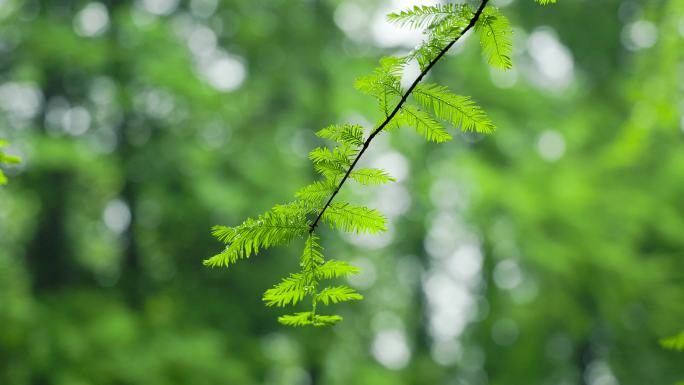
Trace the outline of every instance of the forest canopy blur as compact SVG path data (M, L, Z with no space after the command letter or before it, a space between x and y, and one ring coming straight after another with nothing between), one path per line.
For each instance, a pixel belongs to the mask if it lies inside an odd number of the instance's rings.
M346 321L328 329L294 330L279 325L257 295L297 266L300 251L280 248L226 271L205 269L199 262L217 246L207 230L215 223L235 223L286 199L315 177L305 153L319 143L314 132L334 121L370 126L381 117L373 104L354 90L354 78L371 71L380 56L404 55L420 42L421 34L388 24L385 15L423 2L384 0L313 0L307 1L181 0L80 1L8 0L0 2L0 137L8 141L1 153L22 158L20 163L0 166L10 183L0 188L0 383L5 384L414 384L673 384L683 379L681 351L664 349L658 342L682 331L684 251L684 133L682 82L684 0L575 2L562 0L549 9L525 0L492 1L509 17L514 37L510 71L488 70L474 35L467 36L429 76L429 80L477 100L497 127L496 134L454 133L452 142L437 144L419 141L409 129L379 137L361 167L385 169L397 182L362 190L349 188L344 197L376 207L387 216L387 233L359 237L324 233L329 256L360 267L363 273L340 279L366 299L335 306ZM414 78L421 66L405 67L404 77Z

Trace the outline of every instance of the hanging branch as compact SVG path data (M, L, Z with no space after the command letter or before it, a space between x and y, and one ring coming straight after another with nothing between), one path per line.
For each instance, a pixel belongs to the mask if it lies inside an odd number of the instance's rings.
M309 234L313 233L321 217L332 202L348 178L350 174L376 135L382 131L393 119L405 103L410 95L423 78L430 70L444 55L464 34L474 27L489 0L483 0L465 28L438 53L421 72L402 96L392 111L382 122L369 136L365 141L361 149L358 153L335 190L318 214L310 227Z
M511 69L511 29L507 19L497 9L487 5L489 0L482 0L474 11L468 4L445 4L430 6L417 6L401 12L388 15L389 20L400 25L423 30L427 39L406 57L384 57L373 74L357 79L356 88L376 99L384 117L366 139L362 126L347 123L329 126L317 132L318 136L338 143L334 148L319 147L309 153L315 169L324 177L297 192L292 202L275 206L267 212L255 218L249 218L237 227L217 226L213 227L213 235L226 244L222 252L204 261L207 266L228 266L263 249L286 244L295 239L306 238L305 247L300 259L300 271L289 275L262 295L266 305L282 307L299 303L306 297L311 297L311 310L278 317L279 322L291 326L322 326L331 325L341 320L341 316L318 314L318 304L327 305L364 298L345 284L318 288L321 281L358 273L359 269L341 260L325 259L315 230L321 222L337 229L358 234L385 231L386 218L377 210L344 202L334 201L342 186L350 179L364 185L377 185L395 181L385 170L370 168L355 168L374 138L384 130L404 126L412 127L428 141L445 142L453 138L444 127L443 121L462 130L488 134L496 128L484 111L467 96L453 94L445 86L422 83L423 78L456 42L471 29L478 31L483 54L489 64L500 69ZM406 91L402 91L400 81L404 66L413 59L420 65L421 72ZM535 0L544 4L556 0ZM408 102L411 96L415 103Z

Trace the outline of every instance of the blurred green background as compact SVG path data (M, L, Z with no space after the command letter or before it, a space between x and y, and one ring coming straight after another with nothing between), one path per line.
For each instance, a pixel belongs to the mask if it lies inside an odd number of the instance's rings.
M300 245L272 250L228 269L206 269L200 262L222 247L208 232L213 224L233 225L287 199L315 176L305 154L319 142L312 133L329 123L351 121L370 127L379 118L372 99L353 91L353 79L371 71L380 56L407 52L420 36L388 26L383 14L416 3L404 0L181 0L91 1L1 0L0 5L0 136L10 141L9 153L23 156L23 165L6 169L11 183L0 189L0 385L41 384L290 384L619 385L671 384L684 377L684 354L662 350L657 341L684 328L684 1L563 1L543 8L528 0L498 0L515 27L514 71L490 71L479 56L477 39L464 39L428 77L460 94L472 95L499 126L494 136L458 135L450 144L426 144L408 129L376 140L365 162L388 169L400 181L380 188L348 191L354 201L382 209L390 219L390 231L377 236L349 237L332 232L323 233L328 256L353 261L364 273L350 281L367 299L336 307L346 320L331 329L288 329L275 321L284 311L263 307L260 294L297 266ZM415 67L407 68L406 78L415 77Z

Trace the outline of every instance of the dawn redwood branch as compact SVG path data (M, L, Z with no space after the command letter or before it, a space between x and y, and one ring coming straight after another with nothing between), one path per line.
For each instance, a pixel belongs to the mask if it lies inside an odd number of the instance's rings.
M426 68L422 70L420 74L402 96L400 100L392 111L374 131L369 136L365 141L363 146L328 200L318 214L314 221L310 226L309 230L309 234L313 233L321 218L336 196L348 178L350 174L376 135L382 131L392 120L404 104L408 97L431 69L446 53L464 34L474 27L483 11L489 0L482 0L478 8L466 27L448 44L444 47L436 57L430 61Z

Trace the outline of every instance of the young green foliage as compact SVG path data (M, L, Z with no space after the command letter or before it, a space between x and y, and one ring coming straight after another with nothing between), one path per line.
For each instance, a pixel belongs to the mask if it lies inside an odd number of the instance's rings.
M401 26L409 26L415 29L425 28L426 40L413 52L408 55L406 59L415 59L423 71L437 57L444 48L461 35L474 15L472 8L466 4L441 4L432 6L416 6L411 9L388 15L388 20Z
M350 173L350 177L359 183L366 185L378 185L396 181L396 179L392 177L384 170L372 168L365 168L361 169L355 170Z
M412 105L408 104L401 108L398 115L396 124L410 126L414 127L417 133L424 137L426 140L438 143L448 141L452 139L451 135L447 132L439 122L426 112Z
M662 339L660 342L663 347L667 349L679 351L684 351L684 330L678 334L674 336L667 338Z
M1 148L7 145L8 143L5 139L0 138L0 166L4 164L17 164L21 162L20 158L15 156L9 155L3 152ZM0 185L5 185L7 182L7 178L3 172L3 171L0 167Z
M386 16L388 20L401 26L407 26L414 29L421 29L425 28L432 29L437 26L444 25L446 19L456 18L462 16L461 12L468 6L448 3L446 4L415 6L412 9L404 10L398 13L391 13Z
M512 68L511 54L512 52L512 31L508 19L499 12L496 8L487 7L477 22L476 28L479 33L483 54L486 57L489 64L497 68L506 70Z
M336 315L317 315L312 312L299 312L294 314L282 316L278 318L278 321L283 324L289 326L306 326L310 325L315 326L330 326L344 319L340 316Z
M660 343L663 348L670 350L680 351L684 351L684 331L682 331L676 335L666 338L660 339ZM684 385L684 381L681 381L676 384L679 385Z
M308 229L303 208L299 215L286 215L275 208L255 219L249 218L240 225L232 228L221 226L214 227L213 235L226 244L225 249L220 253L204 261L205 266L228 266L235 263L238 259L247 258L252 254L257 254L260 250L287 243L295 238L303 236Z
M363 144L363 138L364 132L362 126L353 124L344 124L342 125L332 125L318 131L316 134L319 137L336 141L343 145L343 146L352 148L362 146Z
M322 181L316 181L298 191L295 196L302 201L315 206L322 205L327 198L336 190L336 184L331 180L327 179Z
M318 315L319 306L363 299L361 295L348 286L338 284L322 287L320 281L336 279L358 273L359 269L342 260L325 259L318 234L318 225L322 223L336 229L357 234L383 232L387 228L386 218L377 210L334 199L348 179L363 185L378 185L396 181L385 170L370 168L356 168L358 162L377 134L386 129L410 126L427 141L441 143L452 139L443 122L462 130L488 134L496 128L484 111L470 97L453 94L445 86L420 83L426 74L465 33L474 28L478 30L483 54L493 67L506 69L511 67L511 29L507 20L497 9L487 6L488 0L482 0L476 8L463 4L445 4L430 6L419 6L387 16L389 20L400 25L423 30L426 40L406 56L381 58L379 67L371 74L360 78L354 83L358 90L376 99L383 118L366 134L362 126L350 123L329 125L316 133L319 138L334 142L332 147L320 146L308 153L314 168L323 177L296 192L294 202L274 206L270 211L235 227L215 226L212 234L226 245L224 251L204 261L208 266L228 266L261 250L305 238L298 271L290 274L263 294L264 305L278 307L295 306L310 300L310 309L279 317L277 321L288 326L330 326L343 319L340 315ZM402 89L401 80L405 64L415 60L422 72L406 90ZM416 104L408 103L410 95ZM536 0L543 4L552 0Z
M494 131L495 127L493 123L488 117L485 112L468 97L452 94L445 86L441 86L434 84L418 84L413 93L414 98L425 108L434 112L435 116L442 120L447 121L456 127L464 131L474 131L480 133L488 134Z
M333 202L325 212L322 218L325 223L329 223L333 227L348 232L352 232L357 234L364 233L375 233L385 231L386 218L377 210L361 206L357 206L347 203Z
M352 289L344 285L328 287L318 290L320 281L358 273L358 269L344 262L333 260L325 261L322 248L318 242L318 236L312 233L307 238L300 260L301 272L292 274L264 293L263 300L267 306L274 306L283 307L287 305L295 305L306 297L311 297L312 310L308 312L301 312L280 317L279 321L284 324L292 326L303 326L307 325L322 326L330 325L342 319L339 315L321 315L316 313L318 303L325 305L354 300L359 300L364 298Z
M399 101L402 95L400 80L403 68L407 61L407 58L391 57L385 57L380 60L380 66L375 70L373 74L358 78L355 83L355 87L360 91L376 98L379 104L381 109L386 117L390 114L391 107Z

